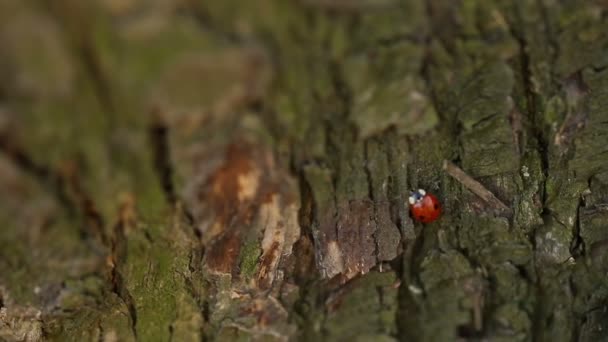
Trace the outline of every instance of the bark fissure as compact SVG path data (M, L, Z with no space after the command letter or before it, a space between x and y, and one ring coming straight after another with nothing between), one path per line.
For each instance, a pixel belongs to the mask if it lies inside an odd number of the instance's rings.
M149 136L154 159L154 165L162 188L168 203L173 206L177 203L177 198L173 181L173 168L170 154L168 138L169 134L169 128L162 121L159 117L150 127ZM191 215L187 214L187 216L192 217Z
M91 196L86 192L79 179L77 171L71 171L65 176L69 185L69 189L73 194L77 206L84 216L87 228L87 233L99 240L103 245L107 247L109 243L107 234L105 230L105 226L104 219L98 211Z
M62 176L50 167L46 165L41 165L36 162L24 151L22 147L16 145L7 134L2 133L0 136L0 150L4 154L20 169L25 173L29 174L41 184L50 193L59 201L67 211L75 214L76 210L69 199L69 196L65 193L64 180Z
M111 290L123 302L127 309L129 317L130 328L133 335L137 340L137 311L136 304L119 269L119 268L125 261L126 255L127 243L125 232L126 227L129 223L125 220L124 216L121 212L121 216L118 222L114 226L112 238L110 244L110 256L111 260L109 273L110 277ZM121 211L125 209L122 207Z
M137 338L137 312L135 303L125 284L123 279L121 275L115 267L111 271L111 282L113 286L112 291L119 297L126 307L128 311L131 332L133 333L133 336Z
M541 200L543 204L543 210L547 210L545 203L546 199L546 180L548 179L550 166L549 161L550 155L548 139L545 136L542 118L537 102L537 95L534 90L532 82L533 74L530 64L530 57L527 51L527 43L523 34L518 32L511 28L511 33L517 42L519 49L519 58L521 66L521 71L523 82L523 89L526 101L526 111L530 120L530 132L535 139L536 147L539 153L541 162L541 167L543 174L540 186L542 190L541 196Z
M583 239L581 235L580 220L580 213L581 209L584 205L584 201L581 195L576 210L576 215L574 219L573 236L570 246L570 252L572 256L576 259L585 255L586 247Z
M108 239L105 230L105 224L103 218L96 208L91 196L85 191L79 179L78 172L75 165L68 161L63 169L55 170L47 165L41 164L35 161L25 152L23 148L9 141L8 137L2 135L0 138L0 151L6 154L9 159L24 172L31 175L57 199L70 214L79 213L83 217L85 229L81 231L84 236L92 237L103 245L107 247Z
M76 47L84 64L85 70L90 74L95 90L96 95L102 105L109 115L109 127L115 127L115 119L117 111L114 99L113 88L109 83L106 73L98 57L99 53L92 47L88 41L91 38L85 37L79 38L83 41L78 40Z
M520 72L522 76L522 85L525 99L527 116L529 119L529 126L528 131L534 139L534 148L538 150L541 164L542 178L540 181L542 212L543 220L546 220L545 216L549 214L546 204L547 193L546 188L546 182L549 176L549 155L548 142L545 136L541 120L537 111L536 97L531 80L533 76L530 64L530 57L527 52L527 43L522 33L516 32L513 28L514 23L510 23L511 34L517 42L519 51ZM543 309L546 304L544 300L544 296L545 290L541 280L534 281L535 297L538 298L532 314L533 327L543 326L543 313ZM532 335L534 340L542 340L543 336L542 330L537 328L532 328ZM533 264L537 272L543 272L537 257L537 253L533 253ZM530 231L530 241L533 247L536 248L535 230Z

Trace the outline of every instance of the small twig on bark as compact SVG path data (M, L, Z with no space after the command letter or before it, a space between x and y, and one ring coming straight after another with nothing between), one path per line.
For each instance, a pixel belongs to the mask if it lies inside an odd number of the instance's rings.
M447 173L458 181L471 191L482 199L489 205L510 217L512 214L512 210L495 196L495 195L480 183L468 175L460 168L454 164L444 159L443 168Z

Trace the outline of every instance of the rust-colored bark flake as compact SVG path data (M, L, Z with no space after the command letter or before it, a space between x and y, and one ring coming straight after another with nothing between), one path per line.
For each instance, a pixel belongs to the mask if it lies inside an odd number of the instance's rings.
M248 147L237 144L233 144L228 149L225 163L217 170L212 175L210 179L211 193L206 195L213 201L216 209L221 210L225 209L225 205L230 203L234 204L238 200L251 199L252 195L257 191L257 179L259 176L259 170L253 170L254 165L251 159L251 153Z
M260 259L258 275L258 285L261 288L268 288L274 277L273 272L276 268L285 239L285 227L280 216L280 210L277 196L275 194L268 203L264 203L260 209L260 214L261 222L266 222L266 227L262 244L263 253Z
M240 202L253 199L258 189L260 178L260 174L258 169L252 169L251 172L239 175L237 179L238 185L238 190L237 197Z
M260 166L255 164L253 153L249 145L234 143L227 148L225 160L204 182L199 193L197 202L192 205L199 216L199 225L204 241L210 241L226 229L227 225L247 223L252 215L249 208L258 190L259 184Z
M241 240L237 233L233 232L225 232L222 236L215 240L210 246L206 254L207 258L206 261L207 265L211 271L219 273L232 273L236 266L239 253Z
M292 284L285 284L284 269L293 251L293 246L300 237L298 214L299 206L295 183L284 169L275 161L274 156L269 150L253 143L234 143L226 148L223 160L202 179L197 180L198 185L188 185L198 189L197 194L188 205L192 211L195 222L201 234L205 252L203 267L209 277L211 298L209 304L211 314L210 321L216 322L218 330L231 327L261 335L281 336L287 340L294 328L287 320L287 316L277 299L285 285L296 286ZM230 321L224 321L224 317L230 317Z
M208 246L206 266L213 272L236 274L254 271L260 286L267 287L272 283L281 257L291 253L291 249L300 233L297 217L298 206L295 202L295 186L288 176L286 171L278 168L271 152L257 145L242 142L232 144L226 148L224 161L201 182L196 202L191 204L201 233L203 243ZM260 248L262 252L256 268L252 263L259 253ZM236 269L238 265L247 269ZM259 247L250 247L260 243Z
M274 241L270 246L264 253L260 259L260 268L258 274L258 286L262 289L267 289L271 284L272 279L274 275L270 272L275 268L278 261L280 250L280 242Z
M282 210L279 200L280 196L275 194L270 197L270 201L261 206L260 213L261 222L265 222L264 237L262 241L262 247L263 253L260 259L258 277L258 285L261 289L265 289L269 288L275 278L279 262L282 256L286 256L291 255L293 246L299 237L300 231L297 219L297 208L294 204L288 205Z

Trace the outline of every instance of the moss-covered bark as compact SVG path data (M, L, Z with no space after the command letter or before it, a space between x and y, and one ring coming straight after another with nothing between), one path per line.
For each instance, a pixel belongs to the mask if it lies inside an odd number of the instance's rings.
M68 0L46 1L0 1L0 341L302 340L419 341L478 340L598 341L608 339L608 197L608 7L603 1L487 0L455 1L334 1ZM406 204L410 188L426 188L442 200L444 213L440 220L424 226L411 220ZM456 165L510 209L503 210L483 200L442 166L446 160Z

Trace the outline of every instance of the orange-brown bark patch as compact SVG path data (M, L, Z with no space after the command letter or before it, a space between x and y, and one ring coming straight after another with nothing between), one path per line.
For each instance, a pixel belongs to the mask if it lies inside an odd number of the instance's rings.
M236 268L237 260L240 252L241 242L240 236L235 232L228 232L223 234L211 244L206 254L207 258L206 263L211 270L221 273L231 273Z
M251 159L251 154L248 147L240 144L233 144L228 149L225 163L212 174L209 180L210 192L205 194L212 205L218 217L226 221L232 210L236 208L239 201L239 194L241 191L241 186L239 179L250 173L253 167L253 162Z
M259 264L260 266L258 274L258 287L261 289L268 289L271 285L271 279L268 273L274 270L276 262L279 257L280 249L281 245L278 241L274 241L268 249L264 251L264 253L260 259Z

